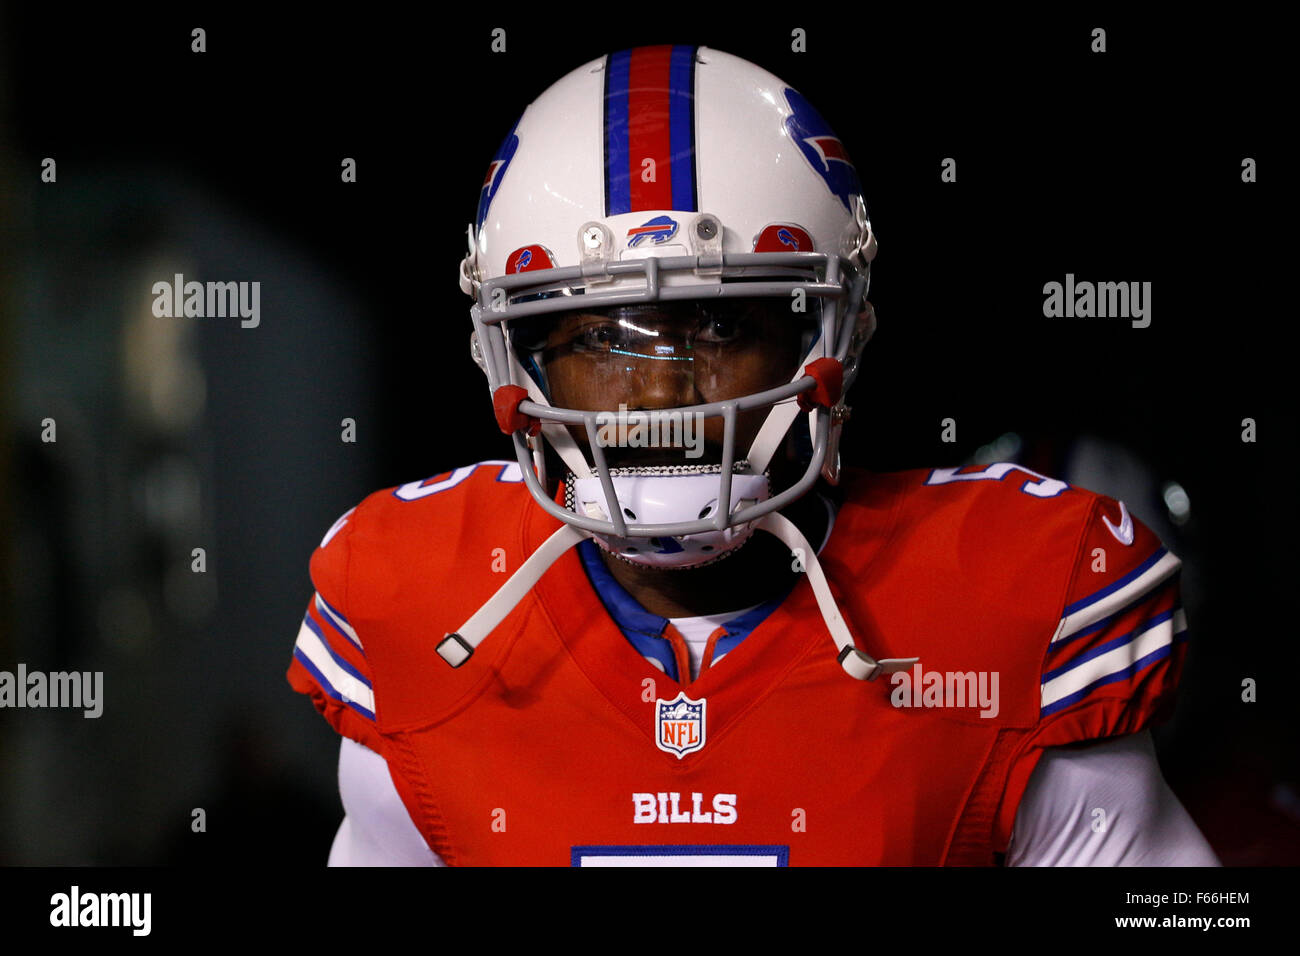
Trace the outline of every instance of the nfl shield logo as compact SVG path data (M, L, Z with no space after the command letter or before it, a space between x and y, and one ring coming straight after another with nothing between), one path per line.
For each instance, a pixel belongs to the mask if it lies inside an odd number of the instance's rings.
M656 745L663 751L675 754L680 759L690 753L700 750L705 745L705 700L692 700L682 691L672 700L657 699L656 704L655 735Z

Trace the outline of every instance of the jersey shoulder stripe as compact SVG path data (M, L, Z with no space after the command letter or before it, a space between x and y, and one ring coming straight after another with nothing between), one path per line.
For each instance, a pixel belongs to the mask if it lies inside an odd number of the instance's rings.
M317 592L314 599L318 610L334 630L351 642L356 648L364 654L364 648L356 631L341 613L334 608Z
M1178 667L1147 673L1150 666L1172 656L1187 639L1187 627L1179 594L1181 561L1165 548L1153 531L1129 515L1123 503L1099 494L1091 507L1064 604L1043 660L1040 687L1040 720L1088 699L1102 687L1110 688L1097 698L1108 700L1108 707L1120 707L1122 699L1128 699L1135 715L1149 720L1159 703L1172 696Z
M1043 675L1041 715L1045 717L1082 700L1097 688L1121 681L1134 679L1151 664L1170 656L1176 645L1187 640L1187 623L1182 607L1163 612L1145 621L1137 628L1102 644L1072 661Z
M1181 567L1181 560L1161 546L1137 567L1114 582L1075 602L1066 608L1052 640L1053 644L1060 643L1105 621L1143 598L1149 592L1171 578Z
M373 688L369 679L332 648L321 626L309 612L304 618L294 647L294 657L311 675L322 691L332 698L345 704L372 722L375 709Z

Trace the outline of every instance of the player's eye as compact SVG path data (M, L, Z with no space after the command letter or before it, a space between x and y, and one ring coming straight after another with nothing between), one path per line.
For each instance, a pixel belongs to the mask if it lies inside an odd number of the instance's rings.
M573 338L572 343L575 348L582 351L599 352L608 352L614 347L619 337L619 330L615 325L607 323L593 323L581 328Z
M716 315L704 318L699 325L695 338L698 343L712 345L725 345L738 343L746 335L747 325L742 318L732 315Z

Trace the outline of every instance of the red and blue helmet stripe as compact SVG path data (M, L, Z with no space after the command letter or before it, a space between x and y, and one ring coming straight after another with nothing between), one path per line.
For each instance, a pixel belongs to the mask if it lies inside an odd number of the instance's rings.
M663 45L631 49L608 56L605 73L605 214L609 216L643 210L696 211L698 206L695 162L694 93L695 46ZM653 161L654 176L645 176L647 158Z

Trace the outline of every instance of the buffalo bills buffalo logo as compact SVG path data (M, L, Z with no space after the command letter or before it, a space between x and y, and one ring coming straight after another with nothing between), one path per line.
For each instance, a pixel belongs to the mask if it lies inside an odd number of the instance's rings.
M518 146L519 142L516 132L518 121L516 121L491 161L481 190L476 220L481 230L491 204Z
M788 223L777 223L766 226L754 239L753 252L810 252L815 251L813 242L808 232L801 227Z
M661 244L675 236L678 229L678 223L667 215L661 215L653 218L640 226L629 229L627 235L629 248L637 246L644 240L649 239L655 244Z
M507 274L512 274L554 268L555 264L553 258L547 250L541 245L534 244L517 249L507 257L505 270Z
M849 198L862 190L855 170L842 143L827 123L809 102L794 90L786 88L783 93L792 111L785 121L786 131L815 172L822 178L830 192L842 202L847 210L852 211Z

